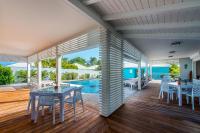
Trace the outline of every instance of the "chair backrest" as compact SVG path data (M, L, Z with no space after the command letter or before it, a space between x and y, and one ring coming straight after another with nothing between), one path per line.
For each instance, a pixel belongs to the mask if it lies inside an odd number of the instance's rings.
M47 106L53 105L54 104L55 96L49 96L49 95L45 93L41 93L39 96L39 97L38 101L40 105Z
M29 83L30 92L31 91L39 89L39 85L37 83L33 82Z
M74 98L73 96L74 100L74 101L78 101L82 99L82 90L81 92L82 88L78 87L80 88L75 88L74 91Z
M169 76L164 76L161 82L161 90L168 90L169 89L169 85L168 84L171 80Z
M194 79L193 80L193 84L192 93L193 95L197 95L200 96L200 80Z

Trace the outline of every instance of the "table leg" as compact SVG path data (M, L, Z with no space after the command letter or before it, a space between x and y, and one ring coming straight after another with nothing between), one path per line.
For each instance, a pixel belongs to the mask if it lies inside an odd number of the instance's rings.
M31 120L35 120L35 96L31 95Z
M61 96L60 99L60 118L61 122L64 122L64 96Z
M178 87L179 97L179 105L181 108L182 104L182 91L181 87Z

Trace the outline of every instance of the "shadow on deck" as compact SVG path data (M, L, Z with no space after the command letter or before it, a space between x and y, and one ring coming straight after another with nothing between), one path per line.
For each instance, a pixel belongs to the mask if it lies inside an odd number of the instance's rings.
M77 110L77 120L75 123L73 120L73 115L72 111L67 111L65 114L65 123L59 123L59 107L57 107L56 121L56 125L52 126L52 115L46 111L45 116L38 119L38 123L34 124L30 119L30 115L27 115L25 110L27 104L28 92L24 91L22 92L18 91L14 91L12 95L9 91L9 97L4 97L6 96L5 92L4 94L0 93L0 101L12 101L17 100L13 103L0 103L0 131L3 132L68 132L152 132L156 133L161 132L170 132L168 133L179 132L183 133L190 132L194 133L196 132L200 133L200 115L198 107L194 113L191 109L191 105L186 105L185 99L183 103L183 107L178 107L178 101L171 102L168 106L166 103L166 98L162 101L157 98L159 90L159 84L155 82L151 82L145 89L136 93L121 107L110 116L106 118L99 116L99 113L97 107L85 102L85 110L83 113L81 106L78 105ZM66 110L70 109L66 105ZM19 97L23 95L23 98ZM13 96L14 100L11 100ZM24 97L25 101L22 101Z

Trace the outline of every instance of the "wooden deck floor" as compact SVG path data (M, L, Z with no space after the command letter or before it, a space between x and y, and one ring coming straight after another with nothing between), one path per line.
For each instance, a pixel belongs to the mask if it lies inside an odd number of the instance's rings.
M106 118L99 116L98 109L86 103L85 108L85 112L82 112L82 108L78 106L77 116L77 120L75 123L73 120L73 116L72 112L65 112L65 123L58 123L59 117L59 106L57 109L57 114L56 116L57 124L53 126L52 123L52 117L50 113L46 112L44 117L40 117L37 124L35 124L30 120L30 116L26 114L25 110L27 105L28 94L28 90L23 90L12 92L0 92L0 132L21 132L19 133L28 132L93 132L139 132L137 133L143 132L147 133L152 132L152 133L169 132L169 133L178 132L184 133L188 132L195 133L195 132L200 133L200 113L198 107L195 112L192 112L191 105L185 105L181 108L177 107L177 102L172 103L168 105L166 104L165 100L161 101L157 99L159 89L159 85L156 83L152 83L143 90L136 93L134 97L130 98L124 105L110 116L111 117Z

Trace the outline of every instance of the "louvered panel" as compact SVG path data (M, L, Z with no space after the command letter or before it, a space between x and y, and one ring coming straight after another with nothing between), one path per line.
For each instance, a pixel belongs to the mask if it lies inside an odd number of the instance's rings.
M110 107L109 86L109 79L110 81L109 72L109 54L108 35L108 31L103 28L101 28L100 31L100 51L99 55L101 60L101 77L99 83L99 106L100 114L104 116L109 116L110 114L110 110L109 105Z
M131 45L131 44L126 41L125 40L123 44L124 46L123 45L124 54L133 58L136 60L139 60L140 56L140 54L138 50Z
M38 58L37 54L35 54L33 55L28 57L28 62L31 63L35 62L39 59Z
M107 116L108 116L114 111L122 105L123 101L123 90L122 83L123 79L122 70L123 64L122 45L122 41L120 37L107 31L103 31L101 34L100 56L102 63L102 77L100 81L99 98L100 111L102 115Z
M122 73L123 61L122 57L121 40L119 38L117 39L116 40L117 36L115 39L115 45L112 43L111 47L110 48L110 104L111 112L115 111L116 109L120 107L123 102L123 95L122 80L123 76ZM120 46L120 48L118 47L114 47L112 46Z
M55 58L56 56L56 46L55 46L53 47L52 47L43 51L38 53L38 58L39 60L43 60L49 58Z
M75 38L68 41L64 43L60 44L56 47L58 47L58 54L60 55L64 55L68 53L74 52L82 49L93 47L93 46L98 44L99 42L99 33L98 29L93 31L92 31Z

